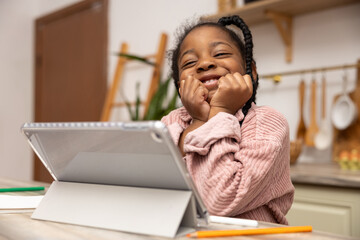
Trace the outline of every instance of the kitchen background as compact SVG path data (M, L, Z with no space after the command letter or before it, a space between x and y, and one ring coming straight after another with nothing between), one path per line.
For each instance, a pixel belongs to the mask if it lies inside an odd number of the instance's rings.
M21 124L34 120L34 22L37 18L78 2L74 0L42 0L22 1L0 0L0 104L1 108L0 123L0 177L8 177L25 180L31 180L33 176L33 154L20 131ZM279 33L274 24L270 22L251 26L255 46L254 53L259 75L264 75L273 73L350 64L355 64L360 58L360 1L347 5L318 11L294 17L292 29L293 43L292 62L285 62L285 48ZM117 58L114 54L122 42L129 42L132 53L146 54L153 53L158 44L160 33L165 32L169 37L167 49L171 48L177 27L187 20L191 21L197 17L218 13L218 0L185 0L179 1L157 0L149 1L143 0L121 1L109 0L108 39L108 80L110 84L114 74ZM317 91L317 122L320 123L321 95L321 83L322 71L282 77L281 82L277 84L268 79L260 79L260 85L257 96L257 105L270 105L284 114L289 121L291 141L295 139L297 126L299 121L299 92L298 88L301 77L306 81L304 113L305 122L308 126L310 119L310 83L314 76L318 84ZM342 93L342 81L345 70L326 71L327 89L327 118L330 122L330 112L334 96ZM312 147L306 147L297 162L331 162L331 148L320 151ZM146 83L150 78L151 68L134 63L126 75L126 79L142 80L141 94L145 94ZM348 68L346 72L348 79L348 90L351 91L355 88L356 74L355 68ZM135 87L128 82L135 82L129 80L125 85L127 97L132 100L135 95ZM128 114L125 109L113 116L113 120L129 120ZM166 61L163 73L167 75L169 67ZM237 6L242 6L244 2L237 0Z

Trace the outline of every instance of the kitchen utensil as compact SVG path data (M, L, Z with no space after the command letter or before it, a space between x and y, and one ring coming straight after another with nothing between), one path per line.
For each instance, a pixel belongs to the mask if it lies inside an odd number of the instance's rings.
M319 129L316 121L316 94L317 86L316 81L317 80L313 79L311 85L311 101L310 105L311 111L311 116L310 123L307 129L305 136L305 144L308 146L313 146L315 145L314 140L315 136Z
M305 138L306 128L303 115L304 102L305 90L305 83L303 79L301 79L299 86L299 107L299 121L297 130L296 139L303 139Z
M325 75L323 75L322 82L322 116L320 128L319 132L316 135L314 140L315 146L318 150L323 150L327 148L331 145L332 139L331 127L329 123L330 122L326 120L326 80Z
M346 129L342 130L339 130L335 127L332 128L333 132L332 152L333 160L336 160L336 157L340 156L340 155L344 150L357 149L360 153L360 116L359 118L360 112L360 58L357 63L355 78L355 85L353 91L348 91L348 95L355 104L357 108L358 116L355 122L350 126ZM343 94L341 90L340 94L335 95L333 103L335 103L338 98Z
M303 139L297 139L295 140L290 142L290 164L295 164L298 158L301 153L303 145Z
M349 96L346 89L347 87L347 75L345 74L343 78L343 93L336 101L332 109L332 122L336 129L343 130L349 127L357 118L357 108L356 106Z

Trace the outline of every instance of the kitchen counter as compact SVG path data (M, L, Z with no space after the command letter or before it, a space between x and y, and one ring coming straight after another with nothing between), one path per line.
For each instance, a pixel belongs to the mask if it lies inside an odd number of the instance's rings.
M297 163L291 166L291 179L294 184L304 184L321 185L339 187L356 188L360 188L360 171L344 170L341 169L338 164L330 162L332 163Z

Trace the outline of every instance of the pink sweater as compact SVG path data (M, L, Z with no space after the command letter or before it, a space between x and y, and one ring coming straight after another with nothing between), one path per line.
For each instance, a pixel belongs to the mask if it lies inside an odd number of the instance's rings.
M235 116L225 113L219 113L199 128L189 133L184 140L185 161L188 170L208 210L211 215L237 217L284 224L288 224L285 216L293 203L294 189L290 178L289 155L289 130L287 121L280 113L269 107L259 107L253 104L240 128L239 121L245 117L240 109ZM173 111L161 120L166 124L174 141L178 145L181 133L188 127L192 119L184 107Z

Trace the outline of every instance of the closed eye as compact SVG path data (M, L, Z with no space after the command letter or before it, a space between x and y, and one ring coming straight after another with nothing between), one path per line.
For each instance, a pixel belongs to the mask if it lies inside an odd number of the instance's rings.
M218 53L213 56L218 57L226 56L230 55L230 53L224 52L222 53Z
M196 61L188 61L190 62L185 62L187 63L183 64L182 68L185 68L190 66L196 63L194 62Z

